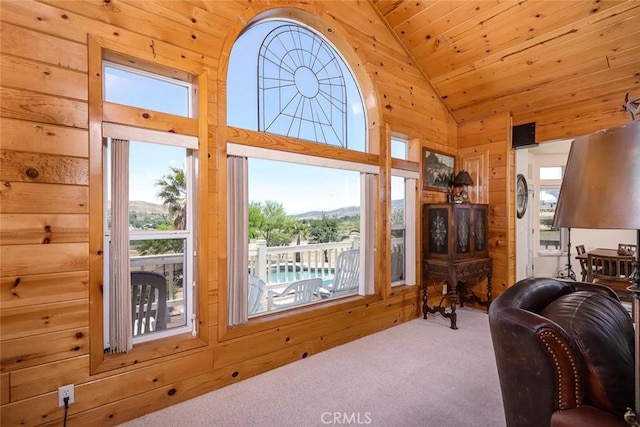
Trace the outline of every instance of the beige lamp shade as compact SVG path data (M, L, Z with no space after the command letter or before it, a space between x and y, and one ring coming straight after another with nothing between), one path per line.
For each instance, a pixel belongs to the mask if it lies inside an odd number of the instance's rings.
M622 126L603 130L575 139L571 147L554 216L554 226L572 228L623 229L633 229L640 230L640 120Z

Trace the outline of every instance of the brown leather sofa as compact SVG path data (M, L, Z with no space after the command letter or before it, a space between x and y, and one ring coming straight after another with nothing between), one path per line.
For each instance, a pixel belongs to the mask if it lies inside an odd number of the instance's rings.
M490 306L489 320L502 394L507 427L563 426L628 426L623 417L627 408L634 405L634 332L632 320L613 291L606 287L589 283L571 282L547 278L533 278L520 281L498 296Z

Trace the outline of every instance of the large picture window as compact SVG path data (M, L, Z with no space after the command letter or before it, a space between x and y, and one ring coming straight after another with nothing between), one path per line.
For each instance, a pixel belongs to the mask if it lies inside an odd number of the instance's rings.
M227 144L228 216L228 237L229 325L243 324L250 317L353 295L365 295L373 292L372 264L376 190L375 186L379 168L362 154L367 151L366 123L362 98L352 73L337 49L324 37L309 27L282 20L266 20L247 28L236 42L230 56L228 72L227 117L230 126L278 135L278 145L267 149L233 143ZM340 160L333 156L324 156L322 150L310 148L305 154L295 154L285 146L300 146L300 140L355 152Z

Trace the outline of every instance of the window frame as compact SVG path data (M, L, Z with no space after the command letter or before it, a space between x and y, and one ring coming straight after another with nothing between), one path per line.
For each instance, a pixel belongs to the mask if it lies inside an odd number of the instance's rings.
M211 338L207 328L198 328L196 338L190 333L182 334L138 344L128 353L112 355L103 353L103 297L102 288L104 249L103 228L103 145L102 126L106 123L118 123L157 132L170 140L173 135L162 119L171 119L171 125L198 142L197 182L194 188L200 200L206 200L207 193L208 169L199 165L207 165L208 153L208 132L206 121L208 116L207 87L210 71L197 64L183 64L188 68L179 69L174 62L164 57L156 57L140 52L141 57L132 56L132 50L124 50L122 45L89 35L87 40L88 54L88 82L89 190L89 228L89 324L87 330L91 335L88 348L84 353L89 355L90 371L92 375L110 371L130 368L138 364L206 347ZM193 102L198 118L189 118L174 116L145 109L128 107L103 101L103 87L102 64L104 60L130 64L161 74L193 83ZM208 325L206 286L199 286L194 295L199 324ZM201 221L207 216L201 202L193 216L197 218L194 231L199 234L207 235L207 225ZM208 253L208 238L197 239L195 249L197 253ZM207 270L196 266L194 278L204 284L207 280ZM147 112L151 120L140 120Z
M104 294L103 303L103 344L105 349L109 347L109 305L111 238L111 231L108 227L107 222L108 213L107 188L109 184L111 172L108 167L107 158L111 143L112 135L125 136L129 132L134 133L139 137L134 142L143 142L147 144L163 145L182 148L186 149L185 158L185 174L187 198L186 205L186 217L185 230L159 230L129 231L129 242L147 240L184 240L183 259L183 282L185 321L185 325L156 332L132 337L134 345L185 333L196 335L196 317L194 301L197 285L195 268L196 262L195 240L196 236L194 215L196 211L197 202L193 184L197 181L196 169L197 141L185 135L173 134L170 141L155 132L144 129L136 129L107 123L103 127L103 134L106 146L104 150L103 161L103 212L104 254L103 277Z
M535 206L536 208L533 220L535 225L535 244L536 250L539 256L561 256L566 254L566 249L568 237L568 229L563 227L559 228L559 239L558 248L548 249L542 246L541 241L540 215L541 209L541 204L540 193L546 189L560 189L564 175L564 171L565 165L559 164L555 161L549 161L547 162L542 162L536 166L535 170L538 186L534 188L536 201ZM562 179L541 179L541 168L554 168L560 166L562 173Z
M361 173L360 183L361 187L360 198L361 232L360 237L361 241L360 266L360 283L357 294L350 295L322 300L308 304L263 313L249 317L248 320L259 318L268 318L288 311L306 307L314 308L341 299L349 297L365 297L375 292L373 281L366 279L373 277L374 266L371 260L375 251L371 248L367 249L367 242L375 238L375 230L372 236L365 236L364 214L367 204L367 195L363 188L362 174L379 175L380 168L368 161L362 162L329 158L318 155L309 154L307 149L304 154L287 151L281 151L275 148L265 148L252 145L247 145L236 142L227 141L226 155L269 160L273 160L281 162L345 170ZM313 142L304 142L303 144L315 147L321 152L325 149L324 145ZM278 135L278 138L290 141L290 137ZM355 152L357 157L363 157L360 152ZM335 148L335 150L344 151L349 151L341 148ZM248 252L248 245L241 246ZM234 285L227 283L228 288Z
M416 250L417 238L417 218L416 213L418 180L420 174L416 171L392 168L391 173L391 177L399 177L404 178L404 197L405 202L404 213L404 225L400 228L391 224L391 231L399 229L404 229L404 279L397 281L390 281L392 287L404 285L412 286L417 283L416 270L417 248ZM389 236L391 245L392 236Z

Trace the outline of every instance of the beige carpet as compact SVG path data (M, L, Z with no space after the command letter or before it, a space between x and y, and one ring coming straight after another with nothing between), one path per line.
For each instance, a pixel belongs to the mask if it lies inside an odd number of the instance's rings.
M449 320L437 315L426 320L417 319L318 354L235 384L128 422L124 426L222 426L227 427L360 425L394 427L408 427L479 426L498 427L506 425L486 312L463 308L458 310L458 330L449 329Z

